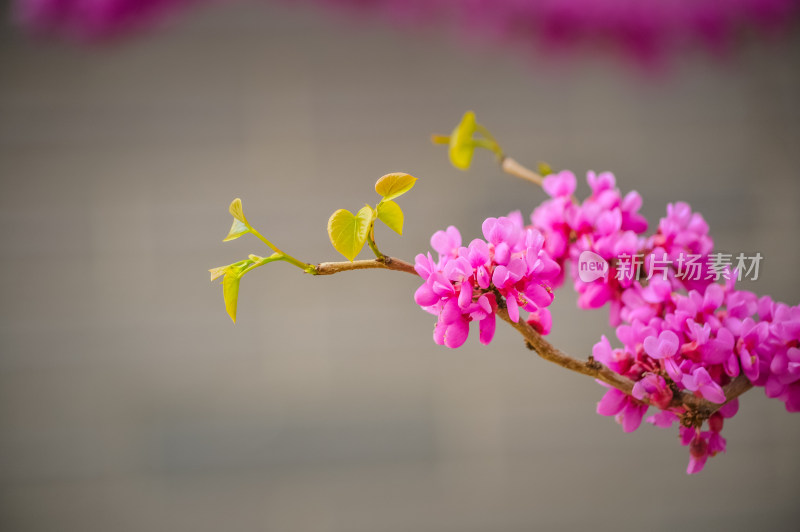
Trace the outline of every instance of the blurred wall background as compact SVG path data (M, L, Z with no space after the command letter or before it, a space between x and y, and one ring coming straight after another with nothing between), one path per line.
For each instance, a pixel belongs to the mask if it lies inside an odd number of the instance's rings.
M632 435L593 412L602 388L534 357L509 328L500 328L492 347L481 347L475 338L454 352L432 343L433 319L413 304L414 277L379 270L312 279L281 263L262 268L244 278L236 327L224 313L220 286L208 282L207 269L265 251L254 238L221 244L229 225L228 202L240 195L249 219L277 244L313 263L334 258L324 227L330 212L374 201L372 184L384 172L407 171L421 180L401 202L408 218L403 238L379 229L379 241L386 252L409 259L426 249L432 232L454 223L468 240L479 235L481 219L520 209L527 215L543 193L501 174L485 154L467 174L449 167L443 148L429 145L430 132L447 133L465 109L474 109L511 155L528 165L544 159L557 168L614 170L622 190L638 189L645 198L644 212L654 224L670 201L687 200L707 217L719 250L762 253L761 279L748 287L795 305L798 301L799 228L800 41L750 46L726 65L703 56L683 58L668 76L647 77L610 58L576 57L569 64L543 63L461 45L430 32L410 33L286 5L237 4L201 9L148 36L99 49L28 40L6 23L0 34L0 265L0 531L150 531L455 532L645 528L649 530L795 530L800 511L800 422L759 390L745 395L739 415L725 426L729 452L710 461L701 475L685 475L688 454L673 432L645 426ZM579 313L567 289L555 301L553 342L569 353L583 356L608 328L603 313Z

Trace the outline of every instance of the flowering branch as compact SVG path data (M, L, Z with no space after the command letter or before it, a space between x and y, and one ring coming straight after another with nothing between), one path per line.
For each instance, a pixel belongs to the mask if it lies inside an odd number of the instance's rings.
M659 411L646 421L664 429L679 424L680 443L690 449L689 474L701 471L707 458L725 451L727 441L720 435L725 421L738 411L738 397L754 386L764 387L766 395L783 401L788 411L800 411L800 306L790 306L736 287L732 266L720 252L715 254L707 223L685 203L670 204L653 235L645 235L649 223L639 212L643 199L633 190L623 197L612 173L586 174L592 194L580 202L574 195L577 178L569 171L554 172L544 163L532 171L507 156L492 135L467 111L450 136L434 135L433 142L447 145L451 162L458 169L469 169L475 149L491 151L504 172L541 187L549 198L534 209L527 225L520 211L482 221L482 237L465 244L456 226L434 233L430 242L437 255L418 253L413 264L381 253L375 242L374 227L378 221L402 235L405 214L394 200L412 189L417 179L405 173L390 173L377 180L374 191L382 198L373 206L367 204L355 213L340 208L329 217L328 234L332 245L348 261L308 264L288 255L255 229L244 216L239 198L229 206L234 220L226 241L251 233L271 249L270 256L249 255L247 259L210 270L212 280L221 277L227 313L235 322L239 282L244 274L270 262L285 261L312 275L330 275L350 270L387 269L419 276L423 282L414 295L415 302L438 319L432 335L435 343L451 348L461 347L477 324L480 343L489 344L494 336L498 316L521 334L527 346L542 358L571 371L591 377L608 388L597 406L597 414L614 417L626 433L637 429L651 405ZM567 270L572 275L580 309L609 308L609 321L623 347L614 348L604 335L594 346L588 359L574 359L544 339L552 327L551 305L555 290L565 282ZM371 260L355 260L366 244L376 257ZM743 259L741 253L735 270L741 280Z
M506 309L499 308L496 315L504 320L521 334L526 341L528 348L533 350L542 358L572 371L593 377L621 391L627 395L632 396L634 381L613 371L590 356L586 361L579 360L564 353L549 342L533 327L522 319L515 322L511 320ZM749 390L754 385L743 375L741 375L723 388L726 399L725 403L717 404L685 391L673 397L670 407L683 407L700 417L705 419L729 402ZM653 406L649 399L645 398L641 401Z
M571 371L592 377L613 387L629 396L633 393L634 381L613 371L590 356L587 360L580 360L565 353L551 344L532 326L521 318L515 322L509 316L507 309L499 306L495 314L520 333L525 340L529 349L533 350L542 358ZM686 422L694 424L705 420L727 403L749 390L753 385L744 375L740 375L723 388L727 401L723 404L714 403L687 391L683 391L673 397L670 406L676 408L682 407L687 410ZM324 262L315 266L313 271L307 272L313 275L331 275L347 271L366 269L388 269L418 275L413 265L400 259L385 256L381 259L362 260L351 262ZM642 402L654 406L646 397Z

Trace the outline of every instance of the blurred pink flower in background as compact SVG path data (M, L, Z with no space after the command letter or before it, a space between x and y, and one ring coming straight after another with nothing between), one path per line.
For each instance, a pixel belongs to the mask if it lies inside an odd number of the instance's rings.
M128 35L152 26L171 16L185 7L209 1L210 0L15 0L14 15L17 21L27 30L37 36L59 37L84 41L101 41L114 37Z
M764 36L779 33L794 24L799 12L800 0L310 0L312 4L343 10L358 16L376 16L398 25L455 25L469 37L484 41L509 43L523 48L564 49L582 46L592 49L609 49L645 63L657 63L684 50L698 47L717 53L727 53L742 37L752 35L754 29ZM22 25L35 33L94 41L127 34L147 27L187 6L221 0L16 0L16 16Z

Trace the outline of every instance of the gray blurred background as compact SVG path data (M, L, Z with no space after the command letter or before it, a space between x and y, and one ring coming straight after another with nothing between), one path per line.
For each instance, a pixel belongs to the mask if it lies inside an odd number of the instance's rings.
M193 10L164 31L98 50L27 40L5 23L0 36L0 266L0 531L94 531L507 532L588 528L595 530L795 530L800 513L800 419L756 389L744 397L739 415L727 424L728 452L711 460L701 475L686 476L688 454L675 433L645 426L631 435L593 411L603 388L535 357L512 330L500 326L493 345L483 348L474 336L462 349L450 351L432 342L433 319L412 302L418 281L407 275L375 270L314 279L283 263L260 268L243 279L237 326L225 314L219 285L209 283L207 270L267 249L250 237L224 244L230 199L242 196L248 219L279 246L310 262L336 259L324 229L330 212L377 200L371 186L383 173L405 170L421 180L400 202L408 216L403 238L378 228L378 241L386 253L412 260L434 231L455 223L467 240L479 236L481 220L520 208L526 215L544 194L499 172L485 153L467 174L450 167L443 148L429 144L430 132L447 133L466 109L473 109L511 155L530 166L543 159L557 168L613 170L623 190L638 189L645 198L644 212L654 225L668 201L689 200L709 221L719 250L762 253L761 280L746 287L793 304L799 301L800 39L748 47L726 65L702 56L681 58L668 75L649 77L612 58L576 57L567 64L546 63L499 50L467 48L432 31L411 33L290 6L240 4ZM568 352L584 357L607 327L604 313L579 313L569 289L556 298L552 341Z

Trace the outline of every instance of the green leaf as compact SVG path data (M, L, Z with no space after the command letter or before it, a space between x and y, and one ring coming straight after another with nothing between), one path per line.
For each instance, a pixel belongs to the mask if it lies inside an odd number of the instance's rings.
M461 121L453 131L450 137L449 156L451 163L457 168L464 170L469 168L473 156L475 145L473 140L473 136L477 128L475 114L471 111L467 111L463 116Z
M417 178L405 173L391 173L381 177L376 183L375 188L376 192L383 197L384 201L390 200L400 196L413 188Z
M389 200L388 201L384 200L377 205L377 217L387 225L391 229L402 236L404 220L404 215L399 205L393 201Z
M226 272L230 266L231 265L226 265L228 266L223 266L210 269L209 271L211 275L210 276L210 280L213 281L226 273Z
M235 198L230 205L229 210L230 214L237 220L245 225L249 225L243 213L243 209L242 202L240 198Z
M355 215L344 209L340 209L333 213L328 222L328 234L333 247L347 259L352 262L359 253L365 244L370 226L374 218L374 212L371 207L365 206Z
M232 226L228 234L224 239L223 242L230 241L236 239L249 232L250 232L250 228L248 227L238 219L234 218Z
M249 258L229 265L210 269L211 279L212 281L224 275L222 282L223 288L223 294L226 310L235 324L236 318L236 312L238 297L238 292L240 280L243 274L257 264L252 258ZM263 263L269 259L261 259Z
M226 310L234 323L236 322L236 317L240 276L238 272L228 271L226 273L222 283L223 285L223 293Z

